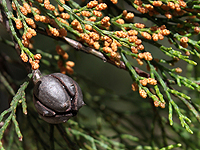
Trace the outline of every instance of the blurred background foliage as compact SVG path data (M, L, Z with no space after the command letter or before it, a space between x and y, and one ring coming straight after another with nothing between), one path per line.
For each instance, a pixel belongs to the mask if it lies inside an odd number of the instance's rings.
M33 38L35 53L41 53L43 57L40 64L40 69L44 75L60 71L57 66L56 51L55 52L56 45L62 45L62 47L69 55L69 60L75 61L74 74L72 76L79 84L82 89L86 106L82 107L77 116L71 119L66 123L55 125L51 125L40 119L33 105L32 96L33 83L31 82L26 90L27 111L27 115L23 114L21 107L17 107L16 115L23 138L22 142L18 140L13 123L6 129L2 141L5 149L10 150L27 149L31 150L42 149L48 150L75 149L117 149L184 149L200 149L200 134L199 130L200 126L199 122L183 103L174 99L178 105L182 107L181 111L187 112L188 117L192 120L191 127L193 134L188 133L185 129L181 127L177 114L173 116L174 124L170 127L168 119L168 108L155 108L151 99L144 99L139 96L138 92L133 92L131 89L132 80L128 72L102 61L93 56L74 49L67 44L42 35ZM19 87L26 79L28 73L15 49L10 46L0 42L0 70L16 93ZM183 71L181 75L198 80L200 70L198 65L195 67L182 61L176 63L176 67L181 67ZM9 107L9 104L13 97L4 86L1 77L0 84L0 111L2 112ZM198 92L182 88L179 88L182 92L191 96L193 103L200 104ZM149 44L144 42L144 46L147 46L150 52L152 52L154 57L158 56L167 57L153 47ZM0 35L5 39L11 40L9 35L6 31L5 27L0 24ZM136 17L135 22L143 22L148 26L152 26L147 20ZM193 56L193 60L200 64L199 58ZM133 62L134 67L139 65L135 62ZM167 43L164 39L161 43ZM194 38L200 39L199 35ZM129 9L128 4L125 8Z

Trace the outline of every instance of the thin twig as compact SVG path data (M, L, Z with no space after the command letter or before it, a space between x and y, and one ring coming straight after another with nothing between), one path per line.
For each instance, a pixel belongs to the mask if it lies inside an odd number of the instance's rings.
M50 124L50 150L54 150L54 125Z
M55 125L57 128L59 132L63 138L66 142L70 149L71 148L73 150L77 150L78 148L76 144L74 143L68 138L66 137L68 136L62 125L63 124L59 124Z
M96 56L101 59L105 62L107 61L106 57L100 52L95 50L95 49L88 47L85 46L78 42L67 37L64 37L63 35L63 39L73 47L76 49L84 51L84 52L94 54L92 55Z

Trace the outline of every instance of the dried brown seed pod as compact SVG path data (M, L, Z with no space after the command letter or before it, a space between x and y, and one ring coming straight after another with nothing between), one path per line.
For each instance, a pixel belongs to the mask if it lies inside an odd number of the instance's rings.
M40 76L40 71L35 69L34 73L33 80L35 84L33 91L33 101L36 109L42 119L49 123L56 124L65 122L77 114L78 110L84 105L83 98L82 94L81 89L77 83L71 78L66 75L59 73L55 73L41 77Z

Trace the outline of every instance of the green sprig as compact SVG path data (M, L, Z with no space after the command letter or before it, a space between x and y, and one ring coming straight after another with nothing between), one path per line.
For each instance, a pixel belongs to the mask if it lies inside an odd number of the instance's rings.
M4 125L1 127L0 132L0 140L2 139L4 132L7 128L10 123L11 119L13 123L14 123L16 132L20 141L22 140L22 135L17 121L16 118L15 114L17 106L21 99L25 99L25 93L24 91L27 87L29 83L28 81L25 81L20 87L19 89L13 98L10 104L10 107L6 110L1 113L0 118L0 122L1 122L6 114L10 114L9 115L5 121L4 120ZM28 75L29 79L32 77L32 73ZM28 106L21 106L24 107L23 109ZM23 105L26 105L24 101Z
M12 13L8 10L7 5L7 4L6 0L2 0L2 4L7 15L10 29L13 36L19 45L19 47L20 47L22 51L26 52L29 56L30 57L33 59L34 59L34 54L31 53L28 48L25 48L23 44L22 43L22 42L19 37L18 37L14 27L11 19L13 14L10 14Z

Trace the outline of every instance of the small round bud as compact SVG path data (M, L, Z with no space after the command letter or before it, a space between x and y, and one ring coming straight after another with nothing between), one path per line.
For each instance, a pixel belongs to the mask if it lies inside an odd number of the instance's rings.
M149 40L151 40L151 35L149 33L145 32L141 32L141 35L145 38Z
M136 53L138 53L138 49L136 47L132 46L131 49L132 53L138 54Z
M66 65L70 67L74 67L75 65L76 64L72 61L68 61L67 60Z
M164 38L164 36L160 33L156 34L158 35L158 39L163 40Z
M156 85L157 84L157 80L156 80L152 78L148 78L147 81L148 83L152 85Z
M159 101L157 100L155 101L154 102L154 106L157 107L160 105Z
M31 8L29 4L28 3L24 3L23 6L27 11L29 13L31 13Z
M140 23L135 23L135 27L140 28L144 28L146 26L144 24Z
M139 93L142 98L146 98L147 97L147 93L142 89L138 91L140 92Z
M140 80L140 83L144 86L146 86L148 82L148 80L146 79L142 79L144 80Z
M17 10L16 6L14 2L12 2L12 6L13 10Z
M134 36L135 34L135 37L138 33L138 31L134 30L129 30L128 33L129 36Z
M158 34L154 33L153 33L152 37L154 41L158 41L159 37L158 39Z
M188 37L182 37L180 40L181 43L187 43L189 41Z
M60 16L62 19L69 19L70 17L71 16L67 13L61 13Z
M163 102L161 102L160 105L161 108L165 108L165 103Z
M102 13L100 11L94 10L93 13L95 16L100 17L102 16Z
M128 10L124 10L123 12L123 16L126 16L128 12L126 11Z
M144 64L144 62L140 59L137 58L136 60L137 62L140 66Z
M83 11L81 12L82 16L88 17L91 16L90 12L88 11Z
M166 36L170 34L170 31L166 29L164 29L159 32L164 36Z
M23 25L20 19L15 19L16 28L19 29L20 29L24 26Z
M153 1L152 5L158 7L159 7L163 4L162 1Z
M55 36L59 36L59 31L55 28L50 28L50 30L51 34Z
M66 70L69 74L73 74L74 72L73 68L69 67L71 66L66 66Z
M123 19L119 18L121 19L117 19L116 22L120 24L124 24L125 23Z
M172 14L170 12L166 12L165 15L168 19L171 19L172 18Z
M35 22L36 21L40 21L40 15L36 14L34 17Z
M138 84L134 82L131 86L132 86L132 90L135 91L139 90L138 89Z
M34 57L35 60L40 60L42 58L41 54L35 54Z
M104 3L100 3L100 4L96 6L96 10L98 11L105 10L107 7L108 6Z
M118 2L118 0L110 0L113 4L117 4Z
M186 56L190 56L190 52L188 51L185 52Z
M101 20L101 24L106 24L108 21L109 23L110 17L106 16Z
M62 55L63 59L67 60L69 57L69 56L66 52Z
M98 50L100 47L100 46L99 42L94 42L93 44L94 48Z
M85 29L91 31L92 30L92 26L87 24L85 25Z
M57 45L56 47L56 51L58 55L64 55L65 53L65 51L60 47L62 46Z
M129 36L128 38L129 42L133 42L132 43L136 41L137 40L137 36L133 35L134 36Z
M27 57L26 53L23 52L23 54L22 52L20 56L23 62L28 62L28 55Z
M175 72L180 73L182 72L182 69L178 67L175 69Z
M97 6L98 5L98 1L90 1L87 5L88 8L92 8Z
M126 14L125 19L129 19L127 20L132 19L134 18L134 14L129 12L129 13Z
M175 9L175 4L173 2L169 2L168 1L167 6L171 8L169 9Z
M33 61L31 64L33 70L35 70L39 69L39 64L37 62Z
M27 10L23 7L21 5L20 10L22 13L22 14L26 16L28 14Z
M200 27L195 27L194 30L194 32L198 34L200 31Z

